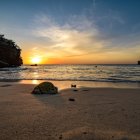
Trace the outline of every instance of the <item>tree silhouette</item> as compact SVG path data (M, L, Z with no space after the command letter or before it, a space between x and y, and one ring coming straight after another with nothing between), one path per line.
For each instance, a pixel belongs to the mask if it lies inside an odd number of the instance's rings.
M17 45L16 44L13 40L7 39L3 36L5 35L0 34L0 67L4 67L7 66L5 67L10 66L8 67L15 66L19 66L23 64L23 63L22 59L20 55L21 55L21 50L19 46Z

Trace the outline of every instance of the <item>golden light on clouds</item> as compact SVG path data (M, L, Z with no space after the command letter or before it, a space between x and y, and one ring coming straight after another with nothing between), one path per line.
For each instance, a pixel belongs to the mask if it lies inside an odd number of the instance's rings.
M96 64L119 63L134 63L136 59L137 61L137 57L139 54L139 45L137 45L129 43L129 44L130 45L117 42L118 43L113 43L113 40L107 38L103 38L102 34L101 33L95 25L88 19L84 17L78 18L78 22L74 22L74 20L71 21L74 23L69 23L62 25L60 25L46 16L40 17L42 16L38 17L37 22L40 22L36 26L31 32L34 37L33 40L30 40L22 45L24 48L22 54L24 62L24 64ZM132 48L131 46L133 46L133 50Z

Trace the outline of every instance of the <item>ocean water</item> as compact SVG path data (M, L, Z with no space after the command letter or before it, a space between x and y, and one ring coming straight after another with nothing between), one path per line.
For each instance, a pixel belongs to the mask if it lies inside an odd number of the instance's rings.
M53 80L72 81L85 81L104 82L125 82L136 83L140 83L140 65L41 65L37 66L23 65L23 66L15 68L0 68L0 81L11 80Z

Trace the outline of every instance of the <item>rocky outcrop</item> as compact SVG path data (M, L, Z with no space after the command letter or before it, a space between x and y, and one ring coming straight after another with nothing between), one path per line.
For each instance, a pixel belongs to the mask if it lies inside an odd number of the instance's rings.
M0 35L0 68L3 67L12 67L21 66L23 64L22 59L20 55L21 55L21 48L20 50L19 46L16 45L14 41L4 38L4 35Z
M41 83L34 88L32 92L32 94L57 94L58 92L58 88L54 86L51 82L43 82Z
M0 67L8 67L9 65L9 64L2 61L0 61Z

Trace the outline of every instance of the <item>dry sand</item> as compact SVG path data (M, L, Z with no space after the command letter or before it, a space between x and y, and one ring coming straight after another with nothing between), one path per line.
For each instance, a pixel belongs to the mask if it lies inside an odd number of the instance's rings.
M0 140L57 140L61 139L68 140L140 140L140 89L130 89L108 88L79 88L78 91L73 91L73 89L65 89L61 91L59 95L34 95L30 94L35 85L23 84L14 84L0 83ZM69 101L69 98L75 99L75 101Z

